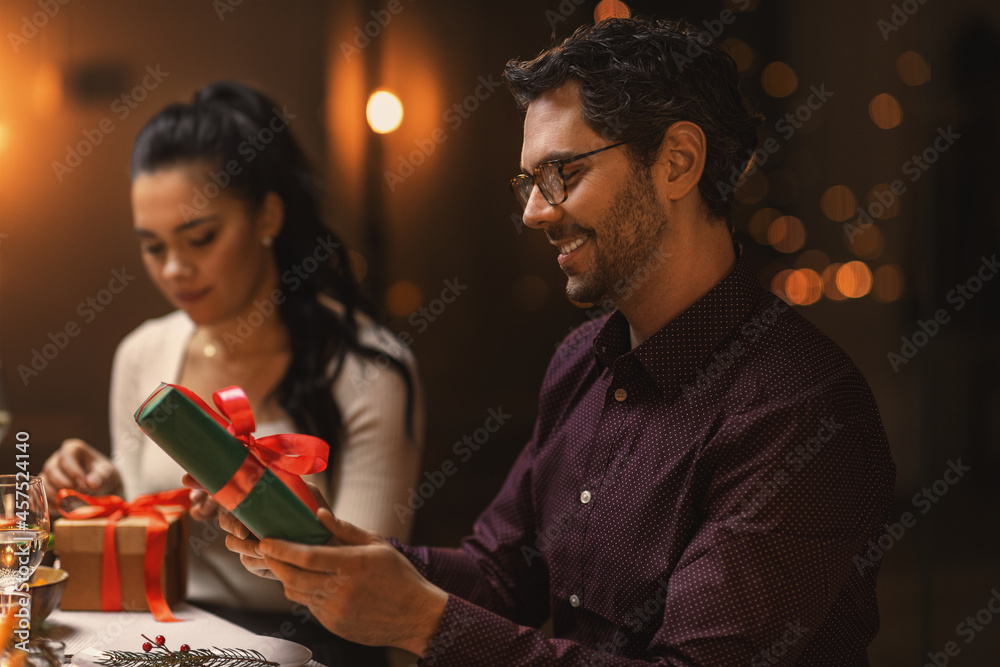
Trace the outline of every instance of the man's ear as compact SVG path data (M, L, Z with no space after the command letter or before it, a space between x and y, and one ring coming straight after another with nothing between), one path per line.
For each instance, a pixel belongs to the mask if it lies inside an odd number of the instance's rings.
M276 193L272 191L266 194L258 213L256 223L257 223L258 233L262 239L267 238L274 239L280 233L284 220L284 205L280 196Z
M668 199L674 201L682 199L688 195L692 189L696 189L703 173L706 159L707 143L703 132L697 124L687 121L677 121L665 131L658 161L655 168L659 173L659 182L663 192Z

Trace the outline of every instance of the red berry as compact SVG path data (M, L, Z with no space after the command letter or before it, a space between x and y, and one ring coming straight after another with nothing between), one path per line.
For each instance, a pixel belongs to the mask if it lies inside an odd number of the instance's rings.
M190 646L186 644L182 644L184 645L181 645L180 650L182 652L186 652L190 650Z
M158 646L163 646L165 643L165 637L162 635L158 635L155 637L155 641Z
M153 646L150 642L144 642L142 646L143 650L146 652L148 652L152 650Z

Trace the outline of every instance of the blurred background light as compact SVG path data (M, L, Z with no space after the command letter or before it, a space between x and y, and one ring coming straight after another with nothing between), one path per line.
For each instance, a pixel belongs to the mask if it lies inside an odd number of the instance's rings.
M789 299L793 304L802 306L813 304L822 297L822 281L817 271L807 268L792 271L786 278L785 291Z
M874 286L872 291L872 295L875 300L883 303L887 303L898 300L902 296L905 284L905 279L903 271L898 265L892 264L887 264L877 268L874 273Z
M847 298L840 290L837 286L836 277L839 270L843 265L840 263L832 263L825 268L821 273L821 277L823 285L824 296L829 299L835 301L842 301Z
M795 91L798 85L798 80L796 74L790 66L783 62L779 61L775 61L765 67L761 75L761 83L764 90L767 94L773 97L780 98L786 97Z
M388 289L386 293L386 304L390 311L395 315L403 318L407 317L418 309L423 301L423 297L422 292L416 284L408 280L399 280L392 284Z
M834 185L827 189L821 197L820 207L825 216L834 221L841 222L854 216L857 208L857 202L855 196L849 187L842 185Z
M913 51L907 51L899 55L896 61L896 66L897 72L901 80L906 84L910 86L918 86L923 84L930 80L931 74L930 66L921 55Z
M860 298L868 294L872 287L872 274L869 268L863 261L851 261L842 265L837 271L835 280L837 288L847 298Z
M881 93L873 98L869 104L869 112L871 119L878 128L885 129L891 129L897 127L900 123L902 119L902 110L897 100L891 95L887 93Z
M611 18L629 18L632 12L625 2L618 0L601 0L595 8L594 13L594 19L595 23Z
M398 129L402 122L403 116L403 105L396 95L386 90L376 90L369 98L366 108L366 118L373 131L382 134L390 133Z
M731 38L724 40L723 45L734 60L740 73L748 70L752 67L754 60L754 53L752 48L743 40L736 38Z
M797 251L806 243L806 231L801 221L793 216L782 216L777 218L770 224L767 234L769 244L780 252L789 253Z

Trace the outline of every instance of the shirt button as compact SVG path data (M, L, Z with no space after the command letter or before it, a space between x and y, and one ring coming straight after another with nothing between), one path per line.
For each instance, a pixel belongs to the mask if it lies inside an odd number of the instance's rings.
M589 490L585 490L580 494L580 499L581 503L586 504L590 502L592 498L592 494Z
M620 388L615 391L614 398L619 402L624 401L627 397L627 393L624 388Z
M572 607L579 607L581 602L579 596L574 594L569 597L569 601Z

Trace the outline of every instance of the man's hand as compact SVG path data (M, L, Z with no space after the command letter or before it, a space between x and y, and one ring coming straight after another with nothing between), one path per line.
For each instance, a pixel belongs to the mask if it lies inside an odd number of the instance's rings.
M118 471L108 458L82 440L76 439L67 439L45 462L40 476L44 481L50 511L57 512L56 495L61 489L67 488L88 495L121 494L122 484Z
M436 631L447 600L447 593L422 577L408 560L380 536L338 519L326 508L318 512L319 521L335 536L329 545L323 546L306 545L275 539L265 539L256 546L272 576L282 581L287 599L304 604L327 629L354 642L376 646L395 646L422 656Z

